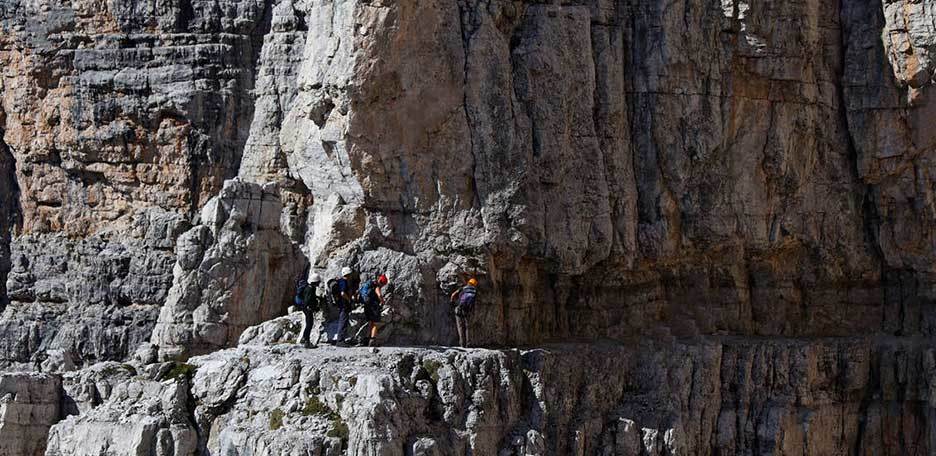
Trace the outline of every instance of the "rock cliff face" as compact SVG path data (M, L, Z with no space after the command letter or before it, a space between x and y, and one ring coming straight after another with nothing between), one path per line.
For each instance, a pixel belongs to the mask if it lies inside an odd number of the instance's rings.
M22 424L37 434L70 414L50 432L48 454L248 454L313 451L322 454L514 454L933 453L936 313L936 188L934 184L936 15L930 2L906 0L702 1L612 0L232 0L114 1L12 0L0 8L0 371L45 371L16 378L17 388L53 388L62 400L59 410L24 424L20 415L0 413L0 435ZM291 349L281 344L295 339L296 316L255 326L286 313L295 278L307 265L329 278L346 264L366 275L388 273L393 315L381 341L401 346L454 342L448 294L470 274L481 280L473 343L494 347L524 346L522 351L397 348L379 352ZM32 404L30 395L11 393L8 404ZM12 454L35 454L43 448L20 446Z
M162 359L184 359L194 354L200 354L235 345L242 332L256 322L268 320L283 313L286 305L290 303L294 289L289 286L291 278L299 276L305 267L301 253L279 229L283 208L273 187L229 181L218 196L208 202L202 212L202 223L181 236L177 247L178 261L174 271L174 282L152 336L152 341Z
M0 454L36 456L42 455L49 429L60 420L61 379L55 375L30 373L0 374Z
M47 454L199 454L505 455L838 454L931 454L934 450L934 349L915 342L881 339L751 340L707 338L685 343L644 343L630 347L601 345L554 345L532 350L440 350L413 348L386 348L375 354L366 349L301 349L294 345L247 345L191 359L185 368L154 365L128 380L127 368L98 368L99 375L69 376L63 395L101 389L101 404L53 426ZM186 372L174 379L163 373Z

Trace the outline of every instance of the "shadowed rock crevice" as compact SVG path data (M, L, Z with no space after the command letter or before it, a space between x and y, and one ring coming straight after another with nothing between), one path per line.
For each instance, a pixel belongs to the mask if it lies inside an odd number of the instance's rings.
M10 253L10 245L12 236L17 226L20 215L19 204L19 190L16 178L15 161L6 144L0 138L0 314L9 303L6 286L7 276L11 268ZM0 129L0 136L2 136L2 129Z

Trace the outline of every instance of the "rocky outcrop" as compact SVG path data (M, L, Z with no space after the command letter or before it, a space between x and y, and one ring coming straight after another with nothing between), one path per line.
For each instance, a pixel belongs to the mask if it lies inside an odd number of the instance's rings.
M139 211L128 226L105 231L84 239L74 239L58 234L24 234L14 241L12 251L13 267L6 284L12 302L0 316L0 367L39 370L51 351L60 351L79 366L99 360L122 359L133 353L138 345L148 340L160 308L165 301L172 282L173 249L176 239L189 225L181 216L159 210Z
M808 336L845 336L868 331L886 334L929 334L933 326L928 171L931 142L925 132L931 72L928 10L914 3L891 1L708 4L687 0L672 8L644 1L522 2L294 2L286 0L210 7L199 2L154 8L126 4L26 6L3 12L3 59L13 71L4 77L4 137L16 162L24 237L52 231L87 237L147 206L194 215L236 170L244 181L275 182L296 188L292 223L281 228L292 241L306 240L309 261L330 275L349 262L367 274L391 270L397 309L414 324L398 333L399 341L432 342L451 340L445 296L464 274L481 275L484 343L532 343L569 338L625 338L649 327L661 333ZM314 200L308 227L303 211Z
M930 181L936 137L927 127L936 103L932 86L936 65L931 61L933 12L921 4L907 1L860 1L843 3L844 76L841 83L850 136L854 149L857 173L867 185L865 224L878 249L883 263L885 296L882 329L887 332L932 334L936 324L933 307L934 268L931 256L934 234L932 229L934 193Z
M197 454L197 435L190 422L187 406L187 382L182 378L177 381L173 379L162 382L148 380L130 379L116 384L107 401L93 409L94 421L69 417L55 426L48 438L48 448L45 454L50 456L67 455L113 455L146 454L189 456Z
M405 262L392 276L408 289L397 303L404 314L419 317L402 340L451 340L445 299L461 273L482 275L483 343L531 343L568 338L625 337L651 328L666 333L807 336L849 335L867 331L894 334L930 334L929 273L928 225L924 223L926 204L892 219L882 207L909 198L911 183L896 184L902 196L886 196L866 169L864 150L892 150L904 141L871 141L874 130L863 117L885 115L877 106L900 88L893 80L894 65L882 51L881 30L905 30L878 18L900 6L873 2L725 3L719 8L689 0L668 8L654 2L587 2L556 4L499 1L462 3L438 0L373 5L367 2L317 3L304 9L310 35L296 93L282 122L278 146L316 199L310 258L327 272L350 260L368 274ZM926 24L925 10L910 6L908 23ZM905 242L893 243L887 229L907 233ZM390 262L364 258L382 248ZM925 25L911 25L910 35L926 35ZM922 106L906 110L907 115L926 116ZM926 168L894 164L905 173ZM903 124L895 117L881 125Z
M122 439L127 453L149 447L161 433L172 442L188 439L196 428L203 454L479 454L502 455L594 454L615 455L640 454L927 454L933 451L934 347L919 340L820 339L809 342L775 339L748 341L728 338L664 343L645 342L631 346L603 345L559 345L520 351L399 348L303 349L294 344L244 346L190 359L191 383L185 376L160 383L130 381L112 392L102 405L54 426L48 454L95 454L92 442L115 442L116 433L148 436L144 439ZM165 448L161 454L189 454L189 445ZM178 391L190 386L191 399Z
M234 345L246 328L286 313L294 292L292 283L305 267L301 251L280 231L281 217L287 219L275 185L264 186L228 180L218 196L209 201L201 213L201 223L181 236L177 248L178 260L174 269L174 281L150 341L157 346L161 359L180 359Z
M54 375L30 373L0 374L0 454L21 456L42 456L46 447L46 440L50 427L60 420L61 378Z

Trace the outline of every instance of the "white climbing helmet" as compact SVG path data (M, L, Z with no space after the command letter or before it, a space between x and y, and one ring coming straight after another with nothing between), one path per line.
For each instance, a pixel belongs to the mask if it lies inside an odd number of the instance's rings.
M308 283L312 284L321 282L321 278L319 274L315 273L311 273L308 278Z
M342 276L347 276L351 275L353 271L352 270L351 268L346 266L342 268L341 273Z

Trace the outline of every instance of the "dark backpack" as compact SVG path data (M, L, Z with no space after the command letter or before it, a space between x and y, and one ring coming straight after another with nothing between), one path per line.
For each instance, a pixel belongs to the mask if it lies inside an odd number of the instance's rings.
M328 294L331 298L333 303L337 303L340 298L340 291L338 285L338 278L334 278L327 281L327 286Z
M309 288L306 279L300 276L301 277L297 279L295 288L294 303L295 307L300 310L305 310L306 304L305 297L307 288Z
M306 285L303 290L302 300L304 305L303 310L315 312L321 310L320 307L319 298L317 295L317 290L318 286Z
M477 291L475 287L468 285L461 289L459 296L459 300L456 309L456 314L462 316L468 315L472 310L475 304Z
M330 299L332 305L340 308L343 298L340 286L340 283L343 279L346 283L345 287L349 286L347 279L339 277L331 279L327 282L327 288ZM349 308L354 304L350 302L346 302L345 304L347 312L353 309Z

